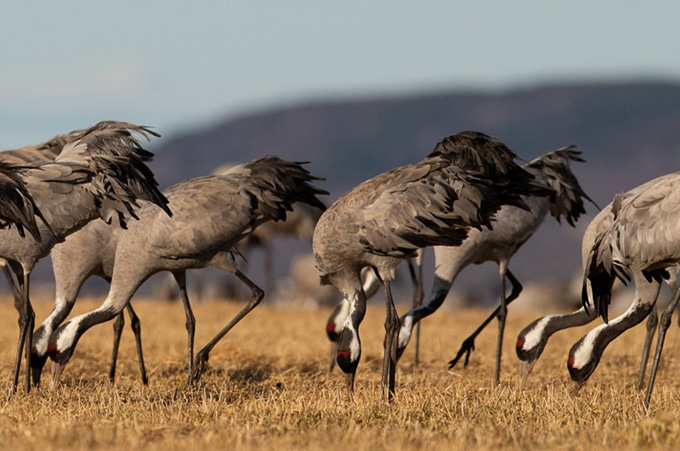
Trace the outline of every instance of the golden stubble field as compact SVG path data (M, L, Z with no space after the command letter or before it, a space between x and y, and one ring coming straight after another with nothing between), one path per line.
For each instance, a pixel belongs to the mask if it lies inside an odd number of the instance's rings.
M672 326L650 410L646 412L635 384L644 326L623 335L608 350L590 383L577 394L564 366L568 349L588 328L584 327L554 335L525 388L519 390L514 343L518 330L543 312L511 312L505 343L502 385L491 389L496 328L495 324L479 338L469 368L448 372L445 365L461 341L487 312L443 310L424 323L421 367L414 371L412 349L405 353L398 371L396 402L390 407L380 401L380 390L384 305L371 304L362 328L364 352L357 376L356 402L347 401L341 372L327 373L328 346L323 329L329 310L261 305L216 347L200 385L194 388L186 387L186 339L182 305L139 301L134 304L142 321L145 355L151 383L146 387L141 384L129 320L123 336L116 385L108 384L108 368L111 348L112 322L90 330L82 339L58 389L49 388L50 364L46 367L43 388L0 400L0 444L3 449L102 448L200 449L217 447L233 449L392 449L545 448L570 449L615 448L678 448L680 444L678 329ZM197 350L240 308L240 304L221 302L195 303ZM0 385L8 393L17 335L16 314L8 300L0 301L0 336L3 344L0 362ZM34 302L39 323L51 307L50 302ZM92 309L98 303L85 300L76 305L76 313Z

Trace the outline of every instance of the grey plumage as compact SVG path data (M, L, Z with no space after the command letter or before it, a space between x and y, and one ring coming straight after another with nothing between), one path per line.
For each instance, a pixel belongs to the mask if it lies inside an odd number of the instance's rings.
M22 175L25 171L21 169L23 165L49 162L54 160L68 141L75 139L74 132L68 135L60 135L35 146L27 146L14 150L8 150L0 152L0 229L15 223L21 236L25 227L36 240L40 240L40 236L34 215L42 216L37 208L24 183Z
M48 341L51 334L66 318L74 305L83 283L91 276L97 276L110 283L113 272L115 254L120 236L126 231L114 224L109 225L102 221L92 221L79 230L67 236L64 242L55 245L50 254L55 282L55 296L54 307L47 318L37 327L33 335L31 354L32 377L35 385L39 385L43 368L48 356ZM135 336L143 384L148 382L143 357L141 341L141 324L132 306L128 303L127 308L131 322L131 327ZM114 326L114 341L109 378L112 383L115 377L118 347L124 322L123 312L121 312Z
M459 247L435 246L435 279L430 293L425 303L412 309L402 317L397 348L397 356L402 354L410 339L413 328L418 325L419 321L433 313L441 306L458 274L470 264L480 264L487 261L498 262L501 281L506 278L506 273L512 284L512 293L507 297L502 293L507 305L521 293L521 285L507 268L507 264L516 251L534 234L549 211L559 222L563 216L571 226L584 211L584 199L590 200L580 186L569 166L570 161L584 161L575 147L569 146L548 153L531 161L522 167L531 173L540 182L554 190L551 196L524 197L523 200L530 210L525 210L509 205L504 206L498 211L493 229L470 230L466 239ZM472 335L465 340L461 349L450 363L451 368L464 354L466 365L471 351L474 347L474 339L493 318L500 317L500 306L489 317ZM333 325L346 318L347 308L338 308L334 314L344 313L345 317L335 318L332 314ZM497 360L495 379L499 374L501 360ZM499 334L499 344L502 343L502 334ZM497 357L501 355L498 347Z
M24 229L26 229L35 240L40 240L41 238L38 226L36 222L36 215L42 219L42 214L36 205L31 194L29 192L24 179L24 172L21 168L0 161L0 229L9 228L14 224L20 236L24 236Z
M619 278L624 284L631 280L628 270L633 268L641 271L645 278L660 281L664 278L667 265L680 256L680 249L675 250L675 233L680 233L679 226L673 221L675 212L671 210L680 199L674 190L680 187L680 173L672 173L653 180L625 193L617 195L611 205L613 223L596 238L586 263L582 294L583 303L586 310L592 305L597 313L607 322L607 313L614 279Z
M110 221L116 215L123 225L128 217L135 217L138 199L150 200L158 204L168 214L167 201L157 188L157 182L145 163L153 156L143 148L133 132L146 136L157 135L146 128L130 124L111 121L98 124L77 134L74 140L67 143L54 161L40 163L34 166L25 166L26 187L46 220L38 225L41 241L28 237L22 240L14 230L0 230L0 256L8 261L20 284L23 302L20 306L20 336L13 385L16 390L22 346L26 343L27 360L29 356L34 317L28 296L29 278L35 263L47 254L54 245L95 218L100 217ZM27 391L30 387L30 368L27 366Z
M260 302L264 293L237 268L232 247L262 223L272 220L284 220L296 201L324 208L317 196L327 193L310 184L316 179L298 163L288 162L275 157L265 157L235 167L223 175L194 178L178 184L164 191L174 214L171 219L146 205L139 211L139 221L130 224L129 230L120 236L117 247L110 291L104 304L96 310L76 317L61 326L51 334L48 347L50 355L61 370L70 359L78 341L86 330L117 315L128 302L141 283L154 273L167 270L174 275L179 285L187 316L187 328L189 336L190 382L198 380L208 360L209 352L224 335ZM233 273L251 289L254 297L241 312L196 355L196 363L193 362L193 345L194 323L185 285L186 269L213 267Z
M470 264L480 264L487 261L495 261L499 266L499 276L501 283L501 304L463 343L457 354L449 363L449 368L453 367L464 354L466 364L474 347L474 339L493 318L499 318L499 328L494 379L495 384L499 383L502 345L505 319L505 307L519 296L522 286L508 268L510 259L541 225L548 212L559 222L563 216L571 226L585 212L584 199L590 200L579 184L568 164L572 161L583 162L580 152L573 145L550 152L522 166L539 181L553 190L550 196L522 197L523 202L529 207L526 211L510 205L502 207L496 215L497 222L494 229L472 230L466 240L459 247L435 247L436 272L431 293L424 305L411 310L402 319L402 326L399 336L398 354L402 353L409 340L412 328L423 318L428 316L441 306L459 272ZM505 284L506 276L512 285L511 294L506 297Z
M569 352L568 367L572 379L583 384L594 371L606 346L623 332L642 321L654 308L662 280L669 277L669 269L677 269L680 262L679 220L680 206L680 171L653 180L623 195L617 196L612 207L613 223L597 237L588 257L584 275L584 308L591 306L607 321L607 310L614 278L619 278L624 281L630 280L629 271L636 285L636 297L627 311L611 322L593 329L573 346ZM680 298L680 289L676 289L674 296L661 318L656 353L649 381L645 403L649 402L666 332L673 312Z
M596 204L581 188L575 176L571 171L569 165L569 161L586 162L581 156L581 152L574 146L568 146L548 153L533 160L522 167L537 176L537 178L555 191L550 200L550 213L559 223L562 216L572 227L581 214L585 214L584 199L589 201L599 209Z
M578 310L567 314L559 314L543 316L531 322L518 335L516 345L516 353L521 362L521 379L525 380L542 353L550 337L555 333L563 329L580 326L591 322L597 318L597 312L583 307ZM620 205L614 207L613 203L606 206L591 222L586 229L582 241L582 262L584 269L588 263L590 253L597 237L610 227L614 220L614 209L618 210ZM648 317L647 326L647 334L643 348L638 377L638 385L640 389L643 385L649 350L658 320L656 311L651 311ZM626 193L627 196L632 196L637 191L645 188L647 183ZM675 270L670 270L673 282L667 281L675 292ZM635 298L641 298L640 294L636 293ZM622 197L617 196L620 202Z
M65 135L57 135L49 140L34 146L27 146L17 149L4 151L0 152L0 161L7 163L19 165L27 163L35 163L52 161L56 158L67 143L77 139L78 134L83 130L78 130Z
M362 351L357 330L365 311L365 296L358 275L364 266L372 267L384 284L388 316L386 323L386 345L383 366L383 397L391 400L394 389L394 367L396 360L396 334L399 323L391 298L390 283L397 265L420 248L435 245L457 246L461 244L471 228L492 227L492 221L497 210L506 204L527 208L520 195L550 195L553 191L534 181L534 177L514 163L515 155L497 139L475 132L462 132L445 139L422 161L381 174L359 185L338 199L321 217L315 230L313 248L322 283L332 283L350 303L349 314L338 342L338 365L348 376L347 382L351 397L354 374Z

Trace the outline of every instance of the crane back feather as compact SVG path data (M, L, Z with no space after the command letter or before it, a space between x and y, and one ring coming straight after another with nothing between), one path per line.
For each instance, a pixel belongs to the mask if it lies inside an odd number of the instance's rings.
M15 223L19 233L23 238L25 229L39 242L41 238L40 233L35 218L36 215L42 219L42 214L35 204L22 177L23 169L4 162L0 161L0 228L8 227Z
M667 268L678 265L680 261L680 246L677 246L677 237L680 232L680 171L657 178L625 193L617 195L612 203L612 213L614 217L613 223L597 237L589 255L584 276L582 294L583 303L586 308L591 299L596 311L607 321L607 311L614 279L617 278L625 283L631 280L628 269L640 270L649 282L653 280L659 282L669 276Z
M495 138L476 132L461 132L442 141L421 161L380 174L357 186L342 196L321 216L314 233L314 252L323 283L331 281L331 274L355 273L358 267L373 265L370 255L400 259L412 255L417 249L435 245L457 246L466 238L470 228L491 227L495 214L505 203L527 209L520 196L524 195L545 196L553 193L552 189L535 181L535 177L514 163L515 154Z
M568 146L548 153L529 162L523 167L531 172L536 171L539 178L554 190L555 194L551 196L550 213L559 223L563 215L569 225L574 226L576 221L585 211L583 198L589 201L599 209L596 203L583 191L569 165L569 161L586 162L581 157L581 152L574 146Z
M194 178L177 184L165 191L175 215L171 218L162 216L157 212L149 212L146 207L141 213L143 225L149 227L147 243L150 247L150 251L164 258L176 259L185 258L203 258L217 251L233 251L232 246L266 221L285 220L287 212L291 211L293 203L300 202L325 210L324 205L316 196L328 193L310 184L317 179L301 166L305 163L291 162L272 156L257 159L247 163L235 166L221 175ZM146 219L147 214L153 217Z
M147 200L161 207L168 214L172 214L167 206L167 200L159 190L154 175L145 163L151 160L153 154L143 148L133 132L145 137L158 135L147 128L122 122L106 121L84 130L67 135L73 140L64 145L59 154L52 162L41 163L26 169L26 184L56 236L62 235L98 216L109 223L115 215L124 227L128 217L137 218L135 210L139 207L138 200Z

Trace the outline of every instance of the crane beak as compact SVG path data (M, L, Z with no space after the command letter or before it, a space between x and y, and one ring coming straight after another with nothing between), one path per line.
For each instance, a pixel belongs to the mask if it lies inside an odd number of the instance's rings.
M529 375L533 368L536 361L534 361L530 363L526 361L520 361L520 388L524 388L527 379Z
M331 342L330 349L330 360L329 362L328 373L331 373L333 370L336 362L337 350L337 345L335 342Z
M40 385L41 376L42 370L42 366L38 367L32 367L31 370L31 375L34 387L39 387Z
M347 373L345 376L346 385L348 390L348 398L351 403L354 399L353 393L354 391L354 386L355 372L350 372L352 373Z
M66 365L67 364L63 364L55 362L53 363L52 372L52 378L51 383L52 389L56 389L59 385L59 380L61 375Z
M577 382L573 387L570 394L572 395L570 396L577 396L582 388L586 383L584 382Z

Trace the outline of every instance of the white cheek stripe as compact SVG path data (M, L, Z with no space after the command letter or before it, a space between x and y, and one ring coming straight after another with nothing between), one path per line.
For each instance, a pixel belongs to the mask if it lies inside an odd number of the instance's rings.
M525 340L522 349L527 351L537 346L541 342L541 338L545 329L545 328L554 316L546 316L537 323L534 328L525 335Z
M592 361L594 344L596 339L605 328L610 327L620 322L625 319L626 315L624 314L609 322L609 324L601 324L587 333L578 349L573 354L574 359L573 368L580 369Z
M34 349L35 348L36 349L39 355L45 355L47 351L47 348L50 336L52 331L48 327L44 327L44 329L45 333L44 333L39 341L36 341Z
M60 351L67 348L72 345L76 334L78 321L79 317L75 317L68 325L66 325L60 334L56 342L57 348Z
M411 315L407 315L404 320L404 322L401 327L399 332L398 341L398 347L402 348L406 347L410 339L412 331L413 325L413 318Z
M350 341L350 360L354 361L358 359L361 349L357 333L353 326L351 319L352 315L355 310L355 303L349 303L348 314L345 320L344 324L344 328L348 330L352 333L352 337Z
M340 311L338 313L334 322L337 326L342 326L349 316L349 311L350 303L347 299L343 299L342 302Z

